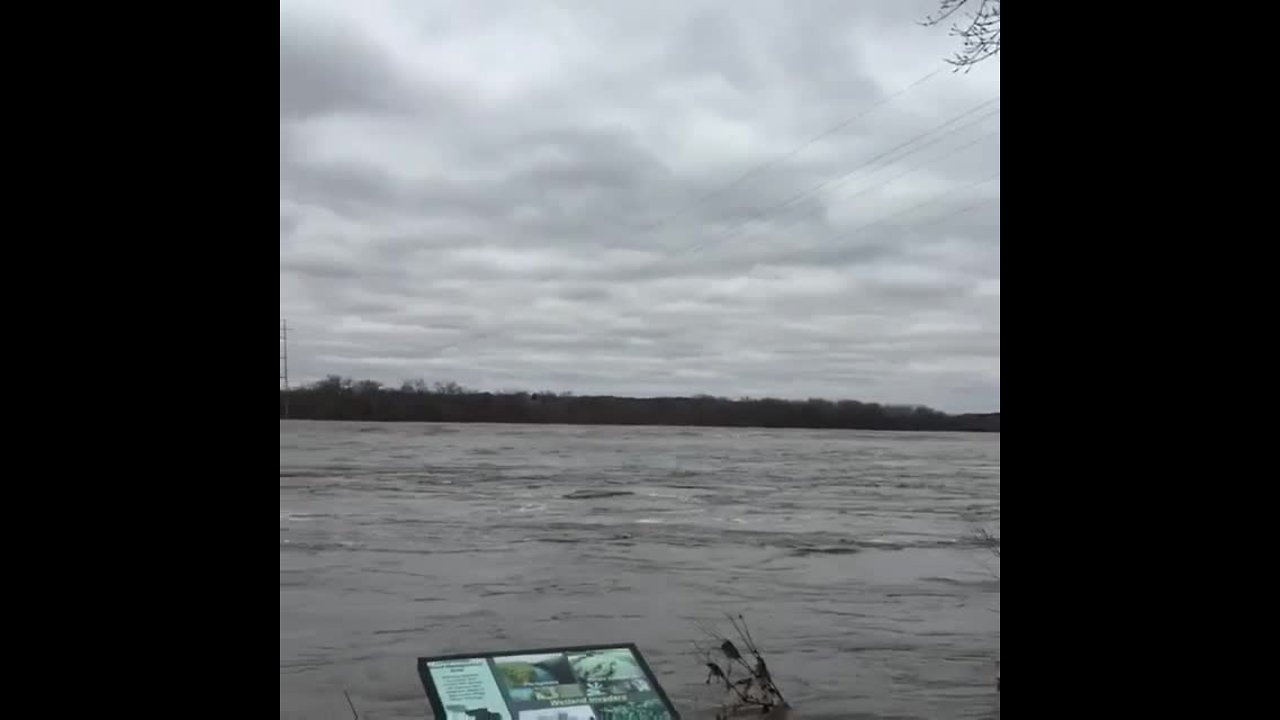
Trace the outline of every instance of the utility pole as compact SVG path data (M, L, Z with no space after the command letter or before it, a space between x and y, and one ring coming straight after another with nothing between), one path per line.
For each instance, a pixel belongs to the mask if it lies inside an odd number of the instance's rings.
M280 354L281 366L280 379L282 383L284 392L284 419L289 419L289 407L290 389L288 375L288 359L287 320L281 319L280 334L281 350Z

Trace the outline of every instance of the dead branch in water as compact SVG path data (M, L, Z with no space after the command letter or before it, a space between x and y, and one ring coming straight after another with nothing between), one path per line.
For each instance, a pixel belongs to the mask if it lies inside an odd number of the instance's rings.
M700 625L699 629L716 643L707 649L695 643L695 647L709 671L706 684L716 683L723 685L725 693L716 720L726 720L730 715L749 708L757 708L763 713L779 708L789 707L773 679L767 664L754 640L742 615L726 615L740 643L750 658L746 657L731 638L712 628Z
M985 528L981 528L975 532L975 538L980 546L984 547L991 551L996 557L1000 557L1000 537L989 530Z

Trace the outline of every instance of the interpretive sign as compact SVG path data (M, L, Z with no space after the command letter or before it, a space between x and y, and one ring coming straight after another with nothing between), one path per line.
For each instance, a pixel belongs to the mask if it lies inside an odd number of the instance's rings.
M418 658L418 671L437 720L681 720L634 644L559 648Z

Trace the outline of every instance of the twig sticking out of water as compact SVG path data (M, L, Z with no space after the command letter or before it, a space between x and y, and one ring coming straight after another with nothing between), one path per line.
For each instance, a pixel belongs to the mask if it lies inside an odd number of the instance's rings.
M984 547L991 551L996 557L1000 557L1000 537L989 530L985 528L981 528L976 531L975 535L976 539L980 546Z
M717 720L724 720L732 714L747 708L755 707L764 713L776 708L785 708L789 706L773 680L767 664L753 638L742 615L734 616L727 616L741 644L754 661L750 662L742 653L732 639L712 628L699 626L700 630L716 643L712 648L704 648L695 643L696 648L709 671L706 684L711 684L713 680L724 686L726 695L717 714ZM735 679L735 671L742 673Z
M359 716L349 695L348 691L344 689L344 695L353 713L354 720L359 720Z

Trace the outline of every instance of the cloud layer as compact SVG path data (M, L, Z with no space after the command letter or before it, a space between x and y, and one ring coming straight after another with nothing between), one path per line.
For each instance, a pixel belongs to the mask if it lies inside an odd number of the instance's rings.
M280 200L281 314L291 325L290 376L295 383L334 373L393 382L420 377L488 389L571 390L581 393L820 397L926 404L951 412L999 409L999 58L962 75L942 63L957 47L944 28L920 27L930 2L819 0L660 0L600 3L589 0L281 1Z

